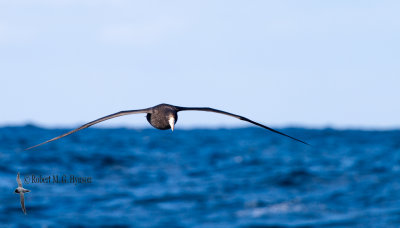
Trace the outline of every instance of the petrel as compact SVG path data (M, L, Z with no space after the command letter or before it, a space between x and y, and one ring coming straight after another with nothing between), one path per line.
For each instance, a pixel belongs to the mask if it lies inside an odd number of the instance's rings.
M20 175L18 171L17 177L16 179L18 184L18 188L16 188L14 192L17 194L20 194L20 199L22 210L26 216L26 211L24 197L24 193L30 192L30 190L23 188L22 185L20 178Z
M161 130L165 130L169 129L174 130L174 126L178 119L177 113L181 111L202 111L213 112L230 116L241 120L246 121L271 131L290 138L299 142L309 145L309 144L303 141L283 133L261 124L253 121L245 117L234 114L216 109L211 108L207 107L183 107L166 104L160 104L153 107L148 108L144 109L122 111L102 117L91 122L85 124L73 130L59 136L46 141L34 146L30 147L25 150L28 150L34 148L47 143L61 138L98 123L106 120L121 116L133 114L146 113L146 117L148 122L154 127Z

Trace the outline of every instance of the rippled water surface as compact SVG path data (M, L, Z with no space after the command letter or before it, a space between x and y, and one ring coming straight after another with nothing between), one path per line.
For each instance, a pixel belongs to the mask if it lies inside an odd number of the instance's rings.
M298 129L279 129L286 133L309 142L311 147L258 128L203 130L191 130L161 131L153 129L87 129L62 139L28 151L22 149L63 133L68 129L43 129L32 126L0 128L0 224L5 227L33 226L38 227L79 227L107 226L114 227L400 227L400 131L341 131L329 129L320 130ZM13 193L17 185L15 178L19 170L25 188L32 190L25 195L27 215L23 215L19 201L19 196ZM32 183L32 177L44 177L65 175L66 183ZM70 184L70 175L83 178L90 178L90 183Z

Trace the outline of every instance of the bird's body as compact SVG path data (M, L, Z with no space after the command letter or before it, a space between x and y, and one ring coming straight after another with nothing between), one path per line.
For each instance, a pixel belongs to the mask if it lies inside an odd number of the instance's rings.
M165 104L162 104L155 106L152 108L150 113L147 113L146 118L149 123L154 127L161 130L166 130L171 129L170 120L172 117L174 120L174 124L176 123L178 119L177 112L178 111L176 107L171 105Z
M16 180L17 180L18 186L15 190L14 193L19 194L20 196L20 200L22 211L23 211L25 215L26 213L25 202L24 197L24 193L30 192L31 191L22 187L22 181L21 183L19 172L18 172Z
M31 191L22 187L17 187L19 188L16 188L14 192L17 194L30 192Z
M66 136L83 129L103 121L117 117L132 114L146 113L146 119L151 125L157 129L164 130L170 129L174 130L174 126L178 119L178 112L183 111L201 111L212 112L227 115L241 120L246 121L271 131L277 133L295 140L308 145L307 143L261 124L253 121L245 117L234 114L216 109L205 107L183 107L166 104L161 104L153 107L148 108L144 109L123 111L112 114L95 120L83 125L82 126L64 134L34 146L27 148L26 150L39 146Z

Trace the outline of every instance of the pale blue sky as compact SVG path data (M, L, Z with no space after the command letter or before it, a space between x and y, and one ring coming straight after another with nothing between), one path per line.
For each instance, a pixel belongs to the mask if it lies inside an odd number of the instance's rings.
M0 125L34 123L49 127L62 126L74 126L120 110L143 108L161 103L168 103L183 106L208 106L240 114L273 127L295 125L314 127L332 126L337 127L386 128L400 127L400 1L182 1L138 1L66 0L10 1L0 0L0 93L2 109L0 116ZM188 112L180 114L177 128L200 126L211 127L249 126L241 121L217 114ZM142 114L115 119L97 126L121 126L138 127L149 126Z

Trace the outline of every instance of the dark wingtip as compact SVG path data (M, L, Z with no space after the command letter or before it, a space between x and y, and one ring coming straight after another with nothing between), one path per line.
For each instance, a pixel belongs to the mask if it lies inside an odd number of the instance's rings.
M306 142L299 139L295 138L291 136L289 136L290 138L302 143L309 146L313 146L312 145Z
M308 146L312 146L310 147L314 146L306 142L302 141L299 141Z

